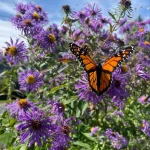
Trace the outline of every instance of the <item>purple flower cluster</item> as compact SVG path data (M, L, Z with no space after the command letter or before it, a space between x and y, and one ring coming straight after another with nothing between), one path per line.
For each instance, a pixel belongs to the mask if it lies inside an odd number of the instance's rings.
M73 141L69 135L71 131L71 125L69 122L75 118L71 118L65 119L63 115L64 113L64 108L62 104L58 102L53 101L51 102L51 106L52 106L49 113L48 114L42 110L36 107L32 102L27 99L18 99L10 104L9 103L6 107L10 113L12 117L16 117L19 123L20 124L16 126L16 128L20 134L20 143L24 143L28 141L28 147L31 147L36 142L38 146L42 146L43 142L46 143L51 141L51 145L52 145L50 149L54 149L60 148L64 149L69 146L69 141Z
M32 3L28 4L19 3L16 7L17 12L16 16L12 18L12 22L19 30L23 31L26 36L30 35L33 36L37 34L48 21L48 19L47 15L42 9L40 6L33 4Z
M117 132L113 132L112 129L107 129L105 133L107 137L111 142L111 144L114 148L119 149L120 149L127 145L128 143L126 138L125 138Z
M7 46L8 47L3 47L5 48L3 53L8 63L8 64L12 65L16 65L20 62L21 63L26 62L28 58L27 54L27 50L23 41L19 42L19 39L17 39L15 43L12 39L11 37L10 39L10 43L6 42Z
M127 38L126 37L126 42L133 41L133 39L137 39L136 40L140 42L138 43L137 43L139 47L143 48L148 50L150 47L149 41L148 41L149 39L144 37L146 36L144 35L148 34L149 30L148 24L149 26L149 20L145 20L147 21L138 21L140 22L136 21L136 22L133 21L123 25L120 29L120 33L123 34L125 34Z
M111 21L109 20L111 19L102 17L101 9L100 9L98 5L94 3L94 4L89 3L89 4L80 11L76 12L73 12L72 18L73 17L74 19L78 19L80 23L81 23L83 27L90 28L92 31L97 32L101 27L102 29L102 26L109 23Z

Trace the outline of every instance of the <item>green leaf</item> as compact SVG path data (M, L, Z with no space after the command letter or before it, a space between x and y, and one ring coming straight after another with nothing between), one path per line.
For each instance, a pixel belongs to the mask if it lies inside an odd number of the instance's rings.
M9 127L13 127L15 125L16 121L16 119L12 118L10 118Z
M28 149L27 145L25 145L21 146L22 147L18 150L27 150Z
M110 28L110 32L114 31L113 30L113 24L112 26L109 22Z
M11 144L14 137L13 138L14 133L13 132L11 133L5 133L0 135L0 142L4 144L9 145Z
M88 139L97 143L97 138L93 137L92 137L90 133L81 133L88 138Z
M67 86L65 85L67 84L62 84L64 85L57 86L53 88L51 88L50 92L51 94L54 93L59 90Z
M74 96L70 97L70 98L66 100L67 99L61 101L63 102L61 103L68 104L72 102L77 100L79 98L77 96Z
M93 150L99 150L98 147L100 145L97 144L94 148Z
M88 103L84 103L83 106L81 115L82 114L83 115L88 106Z
M110 12L108 12L109 14L112 18L113 19L116 21L115 15Z
M2 71L4 72L0 73L0 77L2 77L6 72L7 71Z
M77 118L80 117L81 112L79 108L77 108L76 111L76 116Z
M90 145L89 145L86 143L84 143L80 141L77 141L73 143L73 145L77 145L85 148L91 150Z

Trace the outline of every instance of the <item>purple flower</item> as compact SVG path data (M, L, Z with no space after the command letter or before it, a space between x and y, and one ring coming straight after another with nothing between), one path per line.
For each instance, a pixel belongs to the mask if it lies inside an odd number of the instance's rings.
M36 108L34 104L34 103L31 102L27 99L17 99L17 100L7 105L6 108L10 113L11 117L12 115L13 117L18 115L19 116L20 116L25 113Z
M147 120L143 120L142 123L142 129L141 129L149 138L150 136L150 125L148 121Z
M80 45L82 45L86 43L84 39L79 39L79 40L75 42L75 44Z
M62 73L59 74L55 77L49 80L49 83L52 85L50 87L58 86L61 85L65 78L65 75ZM60 59L60 61L64 61L62 60Z
M54 138L52 142L52 147L62 147L64 148L69 146L69 141L72 141L72 139L69 135L69 134L71 131L71 126L69 124L70 121L74 119L72 117L65 120L64 119L63 117L59 117L57 120L57 128L55 130L54 134Z
M111 19L107 17L102 17L100 20L102 24L103 25L107 25L105 24L111 23Z
M145 67L144 68L141 64L137 64L139 65L136 65L135 71L136 71L137 76L141 77L146 80L150 80L150 75L147 73L146 73L144 69Z
M126 70L122 68L118 68L113 74L113 79L110 89L109 88L107 92L110 96L111 98L112 96L112 101L113 101L115 105L122 109L123 105L125 102L127 97L129 96L128 92L126 92L125 87L127 85L128 77L129 74L125 71Z
M149 99L148 95L143 95L138 99L140 103L145 104L149 102L150 102L150 97Z
M130 22L124 25L120 28L120 33L130 33L131 28L135 25L135 22L131 21L133 22Z
M141 26L139 26L138 29L138 31L133 35L135 38L144 36L148 31L148 28Z
M72 35L72 39L76 41L80 40L80 38L83 34L83 33L80 29L76 29L73 33Z
M102 28L102 24L97 20L92 20L94 21L90 21L88 25L91 29L92 31L96 32L100 29Z
M25 71L20 73L19 80L18 80L20 85L20 89L22 90L29 91L33 91L31 92L35 91L44 84L43 79L43 73L42 75L39 71L35 71L29 70L30 71Z
M64 59L69 60L71 60L69 59L74 60L76 59L75 55L71 54L73 53L64 52L60 52L62 53L58 53L60 54L62 58L60 58L60 63L61 62L64 62L62 61L61 60L61 59L64 60L62 59L66 60Z
M121 149L123 147L127 145L127 143L128 143L126 138L125 138L117 132L113 132L112 129L107 129L105 133L107 137L111 142L112 146L117 149Z
M83 99L85 100L83 101L89 101L93 103L96 103L100 101L103 97L104 96L99 96L92 91L90 87L89 83L86 78L84 74L82 77L82 80L80 80L79 79L78 84L75 85L75 88L79 94L78 95L80 100Z
M115 111L114 114L116 116L123 117L124 115L122 111Z
M54 52L56 51L56 46L62 42L62 41L59 31L56 27L55 25L51 26L50 26L48 30L42 30L39 34L34 37L37 41L37 42L40 46L42 48L49 51Z
M126 98L122 96L118 95L119 96L113 96L112 101L113 102L115 106L120 107L118 108L122 109L126 101ZM123 92L124 92L124 91L123 90Z
M68 31L69 29L65 26L61 26L61 32L65 35Z
M90 3L87 5L88 6L84 8L86 13L89 17L93 17L98 19L101 18L101 10L98 5L94 4L96 3L92 4Z
M8 47L3 47L5 48L4 53L4 55L7 61L10 65L17 65L19 62L22 63L27 61L27 51L25 47L25 45L23 41L19 42L19 40L18 38L14 44L14 42L11 37L10 39L10 43L6 42L7 46Z
M25 14L26 12L29 8L28 6L30 6L22 3L18 3L16 6L16 8L17 12L21 14Z
M85 17L86 19L87 15L84 11L80 11L76 12L73 12L72 18L73 16L74 19L78 19L82 25L84 25Z
M67 148L62 146L53 146L48 150L67 150Z
M138 45L143 48L149 50L150 48L150 42L148 41L140 41Z
M110 89L108 89L108 92L107 92L112 99L112 103L113 102L115 106L119 107L121 109L123 108L125 101L126 103L126 99L129 95L129 94L126 90L126 88L125 88L128 82L128 79L129 75L127 71L126 67L122 66L122 67L117 69L115 72L114 74L113 72L113 79Z
M98 126L94 127L93 127L89 130L91 130L91 135L92 137L95 133L96 132L100 129L99 128Z
M25 143L25 142L29 141L28 147L32 146L35 142L39 145L37 146L42 146L42 141L47 142L47 141L49 137L50 139L53 128L51 124L51 122L48 118L43 115L42 111L38 110L34 110L36 111L31 111L21 116L19 120L21 122L16 128L20 133L20 139L21 143Z
M52 106L51 113L59 116L62 115L63 115L65 107L64 104L60 103L56 101L50 101L49 100L48 105L51 105Z

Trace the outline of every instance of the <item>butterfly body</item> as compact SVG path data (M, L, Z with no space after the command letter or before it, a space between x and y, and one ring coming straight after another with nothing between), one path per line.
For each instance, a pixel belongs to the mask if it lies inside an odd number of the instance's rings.
M100 95L107 91L107 90L110 86L112 81L112 74L121 63L123 61L132 53L134 49L132 46L128 47L127 46L124 50L120 51L108 60L103 64L99 63L97 66L95 63L88 54L87 47L82 48L76 45L77 44L70 43L69 48L70 46L70 50L79 60L87 73L89 82L89 84L92 90L98 95Z

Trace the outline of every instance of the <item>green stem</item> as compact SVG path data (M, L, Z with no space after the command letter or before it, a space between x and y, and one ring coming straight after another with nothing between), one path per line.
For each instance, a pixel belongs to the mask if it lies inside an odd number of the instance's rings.
M109 39L112 34L116 29L116 28L118 25L120 21L120 19L124 16L122 16L125 11L125 9L123 9L123 10L119 16L118 20L117 20L115 25L113 26L112 31L111 30L107 38L106 37L106 41L105 39L101 46L101 48L105 46L106 43Z
M11 96L12 92L12 88L11 90L12 82L12 80L13 68L11 68L9 80L8 86L8 90L7 99L10 100L11 100L12 94Z

